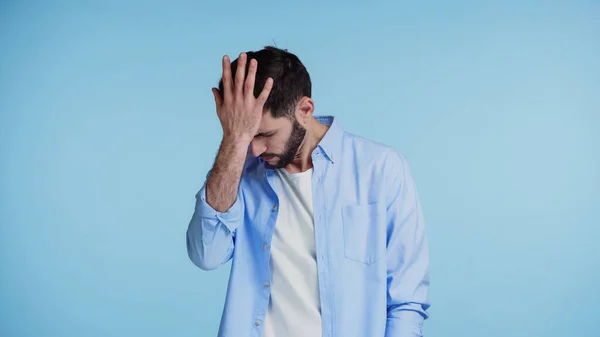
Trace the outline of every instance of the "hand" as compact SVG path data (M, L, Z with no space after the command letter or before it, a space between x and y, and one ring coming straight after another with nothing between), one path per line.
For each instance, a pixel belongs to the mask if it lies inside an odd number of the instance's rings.
M254 58L250 62L248 74L244 82L247 57L246 53L242 53L238 59L237 69L234 84L232 78L230 59L226 54L223 58L223 72L222 76L224 97L221 96L217 88L211 88L215 98L217 114L223 129L223 134L225 139L232 139L249 144L257 133L262 117L264 105L272 88L273 82L273 78L268 78L258 98L254 98L254 91L255 79L257 68L257 62Z

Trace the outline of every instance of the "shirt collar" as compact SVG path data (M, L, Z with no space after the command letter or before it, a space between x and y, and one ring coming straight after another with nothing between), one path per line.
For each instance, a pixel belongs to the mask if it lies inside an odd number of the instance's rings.
M321 123L329 126L329 128L326 132L324 136L318 144L317 148L320 148L326 157L333 163L335 159L340 158L340 154L342 145L343 131L342 127L339 124L336 117L332 116L313 116Z

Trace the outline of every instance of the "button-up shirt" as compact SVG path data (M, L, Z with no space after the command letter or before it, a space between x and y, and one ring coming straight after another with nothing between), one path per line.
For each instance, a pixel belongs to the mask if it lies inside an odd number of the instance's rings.
M423 321L428 318L429 256L427 236L417 191L405 158L393 148L344 131L333 116L316 117L320 122L330 127L311 155L314 169L312 179L315 238L323 337L358 337L421 337ZM249 155L244 167L235 203L225 212L218 212L206 202L206 181L196 196L196 206L187 230L187 251L192 262L203 270L211 270L231 261L231 272L218 337L261 336L262 323L265 318L270 298L270 245L278 213L278 197L272 186L274 172L260 159Z

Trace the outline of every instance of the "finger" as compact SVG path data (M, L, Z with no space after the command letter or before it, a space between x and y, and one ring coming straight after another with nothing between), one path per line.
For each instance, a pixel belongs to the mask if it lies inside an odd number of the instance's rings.
M216 88L212 88L212 92L214 96L217 107L221 106L223 103L223 99L220 94L218 89Z
M263 107L269 95L273 85L273 80L272 78L268 78L258 98L257 99L257 106Z
M231 66L229 57L226 54L223 58L223 66L222 64L223 70L222 79L224 92L223 93L223 98L225 101L233 99L232 98L232 83Z
M245 83L244 92L246 99L254 99L254 92L255 80L257 69L257 62L255 59L251 59L250 61L248 73Z
M246 55L245 53L241 53L238 59L237 64L237 68L235 78L235 86L234 91L235 89L236 96L242 96L243 94L243 84L245 75L246 63Z

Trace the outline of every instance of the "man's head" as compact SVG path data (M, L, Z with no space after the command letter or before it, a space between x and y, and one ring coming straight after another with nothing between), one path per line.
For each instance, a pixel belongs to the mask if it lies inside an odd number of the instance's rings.
M306 69L296 55L275 47L268 46L259 51L247 51L247 60L256 59L258 64L253 95L257 98L269 77L273 79L273 86L267 100L264 105L264 114L257 134L251 144L251 148L253 156L261 156L270 166L279 168L288 165L294 158L298 152L305 138L307 117L312 115L314 105L311 96L311 79ZM232 78L235 78L238 59L231 63ZM223 93L222 79L219 83L219 92ZM247 76L249 61L246 67Z

